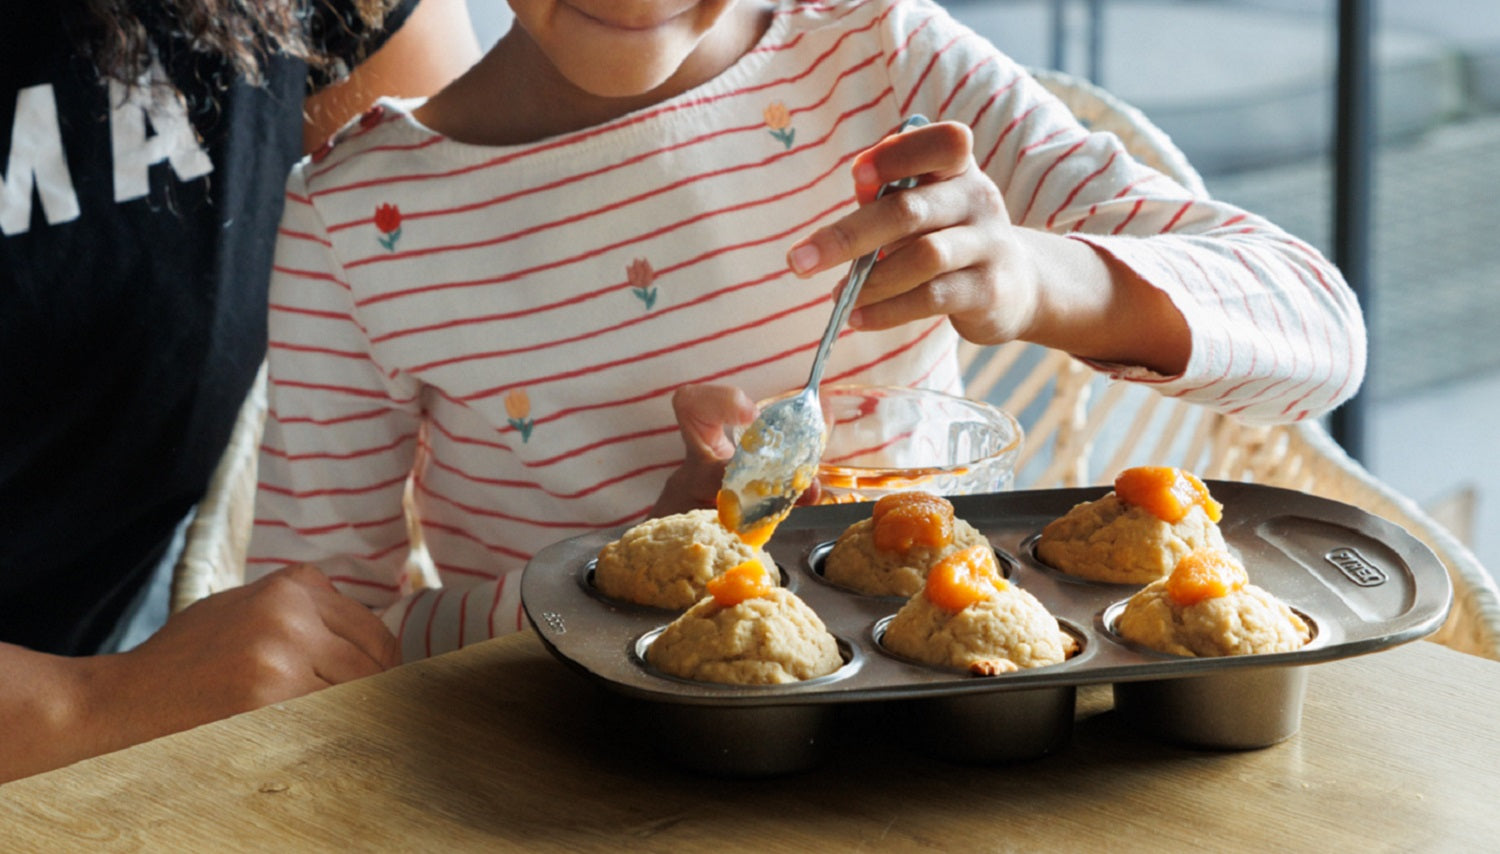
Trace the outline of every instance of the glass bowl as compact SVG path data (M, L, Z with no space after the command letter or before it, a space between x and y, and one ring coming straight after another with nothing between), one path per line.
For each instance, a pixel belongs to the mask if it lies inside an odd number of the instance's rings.
M1011 487L1024 431L1011 415L989 404L929 389L859 385L827 385L820 388L820 399L828 430L827 443L818 474L822 504L874 501L887 493L918 489L944 496L1001 491ZM761 401L762 408L779 398Z

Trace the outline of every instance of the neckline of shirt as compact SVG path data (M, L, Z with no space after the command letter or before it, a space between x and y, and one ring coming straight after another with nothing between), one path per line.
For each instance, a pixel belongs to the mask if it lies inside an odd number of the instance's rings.
M390 123L405 133L424 141L437 140L426 148L429 156L462 165L470 165L521 152L535 150L528 157L575 157L603 144L613 148L641 144L660 145L674 115L698 103L709 102L757 82L756 76L793 32L793 21L800 12L797 0L783 0L777 3L771 24L755 45L724 71L700 85L670 98L597 125L525 143L510 145L487 145L468 143L448 138L419 122L412 113L426 103L426 98L382 98L377 102L396 116Z

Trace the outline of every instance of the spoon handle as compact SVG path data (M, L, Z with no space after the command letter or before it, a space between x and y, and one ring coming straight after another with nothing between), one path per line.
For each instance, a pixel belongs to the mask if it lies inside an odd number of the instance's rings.
M816 389L820 383L827 358L838 335L845 324L865 280L879 255L879 248L855 259L851 267L847 282L834 306L830 319L817 348L806 387ZM918 182L914 176L884 184L877 192L875 199L883 197L888 191L910 188ZM928 119L919 114L913 114L898 127L897 134L910 128L928 124Z

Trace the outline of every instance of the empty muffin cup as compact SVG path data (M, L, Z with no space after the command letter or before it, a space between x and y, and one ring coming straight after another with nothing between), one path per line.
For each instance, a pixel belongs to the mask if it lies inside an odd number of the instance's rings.
M906 701L905 710L916 747L942 759L963 764L998 764L1039 758L1061 749L1070 741L1076 705L1076 686L1068 685L1020 689L947 694L939 697Z
M1076 704L1076 684L982 691L955 691L932 697L911 699L901 703L907 726L917 748L948 761L970 764L995 764L1039 758L1066 746L1071 736ZM890 657L937 671L951 670L956 674L964 671L915 661L887 649L882 641L891 616L877 621L872 634L877 646ZM1060 621L1058 626L1074 640L1076 646L1069 659L1075 659L1084 649L1079 630ZM1008 674L966 677L970 679L1003 682Z
M1294 735L1299 730L1307 681L1307 666L1275 666L1238 668L1204 675L1114 683L1112 687L1116 712L1131 726L1154 740L1193 747L1228 750L1261 748L1276 744Z
M638 724L644 737L662 759L687 770L723 777L767 777L808 770L824 760L837 734L836 705L824 702L773 705L697 704L645 701L638 704Z

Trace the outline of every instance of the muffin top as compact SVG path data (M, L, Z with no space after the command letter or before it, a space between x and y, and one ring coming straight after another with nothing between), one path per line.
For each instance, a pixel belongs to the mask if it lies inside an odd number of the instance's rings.
M721 525L714 510L700 509L647 520L629 529L618 539L603 547L597 557L594 572L594 586L606 596L638 604L674 609L687 609L703 596L709 579L736 565L753 560L774 571L775 562L761 550L750 547Z
M1116 630L1123 638L1158 651L1185 656L1223 656L1291 651L1301 648L1311 638L1311 629L1298 614L1267 591L1250 583L1242 564L1226 550L1197 550L1180 561L1169 576L1149 584L1130 598L1116 620Z
M1223 509L1197 477L1180 469L1165 467L1139 467L1123 470L1115 480L1115 489L1095 501L1082 502L1045 526L1036 544L1037 557L1062 572L1089 580L1116 583L1145 584L1169 574L1180 559L1198 548L1226 548L1218 523Z
M932 665L967 670L978 675L991 675L1061 662L1077 649L1074 641L1034 595L1002 578L991 547L984 545L957 551L932 566L921 591L911 597L888 623L881 639L882 645L898 655Z
M750 561L716 578L710 586L710 593L665 628L647 650L647 662L663 672L688 679L729 684L787 684L833 673L843 664L836 641L817 614L792 592L774 585L758 565Z
M968 523L954 515L951 503L939 496L922 492L903 492L884 496L872 506L872 515L849 526L840 536L824 560L823 574L826 579L845 588L870 595L911 596L921 589L930 567L949 554L973 546L987 544L987 538Z

